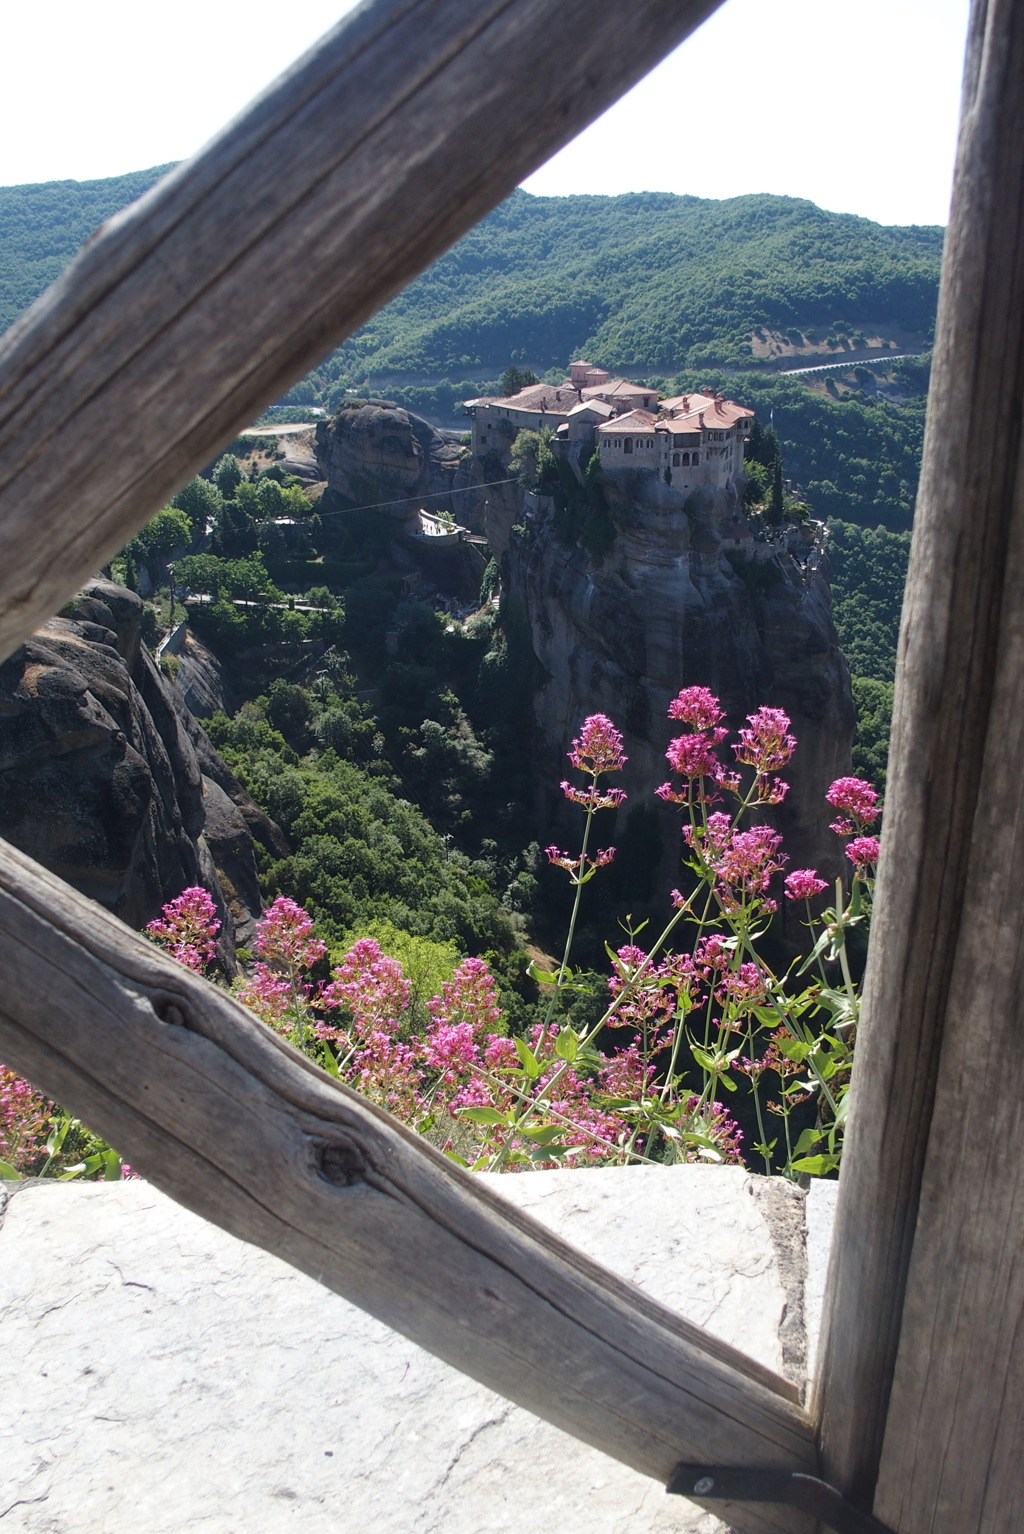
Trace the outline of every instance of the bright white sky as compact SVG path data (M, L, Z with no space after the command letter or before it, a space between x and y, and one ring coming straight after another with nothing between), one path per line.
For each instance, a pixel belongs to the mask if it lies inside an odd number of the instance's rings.
M729 0L698 33L595 125L524 184L535 193L666 191L715 197L766 191L808 198L831 210L858 213L885 223L944 223L947 217L968 0ZM4 17L5 81L0 100L0 184L104 177L179 159L191 154L352 5L349 0L177 0L164 6L145 0L48 0L44 6L8 5Z

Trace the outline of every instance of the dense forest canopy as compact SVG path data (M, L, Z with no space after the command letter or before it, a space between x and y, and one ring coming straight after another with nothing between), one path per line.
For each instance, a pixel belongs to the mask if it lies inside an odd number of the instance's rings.
M0 187L0 329L5 329L57 276L87 238L106 219L145 193L169 167L163 166L106 179L80 182L71 180Z
M510 355L540 367L563 366L570 353L592 354L610 369L667 371L749 358L751 332L758 327L829 330L835 323L853 328L886 323L927 335L933 325L943 230L929 227L887 228L858 217L827 212L806 201L758 194L719 201L662 193L538 198L518 190L333 355L325 373L355 377L395 371L447 376L461 368L503 368Z

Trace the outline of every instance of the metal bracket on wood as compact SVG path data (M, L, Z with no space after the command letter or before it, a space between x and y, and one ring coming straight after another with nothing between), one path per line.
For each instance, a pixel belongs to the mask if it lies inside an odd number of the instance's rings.
M822 1523L842 1534L893 1534L878 1520L847 1502L835 1488L812 1476L798 1472L689 1464L677 1465L673 1478L666 1488L668 1493L691 1497L700 1501L715 1500L788 1504L814 1515Z

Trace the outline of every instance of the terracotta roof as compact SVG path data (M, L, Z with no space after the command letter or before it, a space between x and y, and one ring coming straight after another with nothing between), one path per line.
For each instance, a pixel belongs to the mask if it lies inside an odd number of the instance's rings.
M697 430L702 423L704 430L728 430L740 420L753 418L754 411L731 400L704 394L692 394L663 401L661 407L676 430L685 423L684 429ZM703 423L699 418L703 414Z
M612 406L599 399L583 400L569 411L569 418L588 412L609 417L614 416L615 412Z
M632 383L622 378L617 378L595 386L587 386L582 391L584 398L594 395L617 397L632 397L640 395L649 395L656 399L658 394L656 389Z
M606 434L617 433L641 433L653 431L657 423L657 418L653 413L643 410L635 410L621 415L597 428L598 432Z
M543 405L545 409L567 410L578 402L579 396L576 390L571 387L537 384L525 388L503 402L512 408L536 411Z
M579 393L573 387L539 384L529 386L513 396L490 396L464 401L463 405L484 405L539 412L543 403L545 410L552 410L563 413L579 402Z

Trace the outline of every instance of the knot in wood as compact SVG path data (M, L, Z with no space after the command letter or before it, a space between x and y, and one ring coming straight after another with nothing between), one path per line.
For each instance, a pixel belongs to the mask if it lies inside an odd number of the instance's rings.
M153 1008L156 1015L163 1022L172 1026L185 1027L188 1023L187 1014L180 1002L174 997L161 997L153 1000Z
M357 1147L347 1143L336 1143L321 1146L319 1152L319 1170L324 1179L336 1186L350 1186L366 1181L366 1163L362 1153Z

